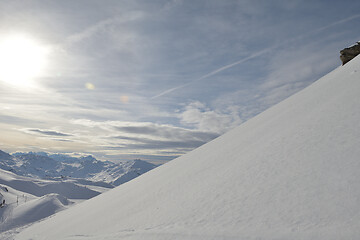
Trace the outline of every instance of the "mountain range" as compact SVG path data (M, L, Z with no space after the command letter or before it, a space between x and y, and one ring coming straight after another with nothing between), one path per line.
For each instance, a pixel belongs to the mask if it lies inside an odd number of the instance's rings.
M18 175L36 178L45 179L74 178L93 181L104 185L109 184L115 186L117 186L130 180L156 167L155 165L145 161L139 160L135 160L116 163L108 161L100 161L89 155L89 156L74 157L66 154L51 154L43 152L30 152L26 153L18 152L11 155L0 150L0 169L10 171Z

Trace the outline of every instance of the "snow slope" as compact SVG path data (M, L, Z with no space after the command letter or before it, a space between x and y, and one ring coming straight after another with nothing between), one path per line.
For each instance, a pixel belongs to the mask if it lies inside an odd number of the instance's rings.
M357 57L347 64L336 69L310 86L231 131L187 154L114 189L59 213L51 219L35 224L17 235L15 239L53 239L84 239L88 240L103 239L111 240L116 239L139 240L192 239L318 239L323 240L358 239L360 235L360 190L359 186L360 166L360 58Z
M91 181L86 181L83 183L79 183L79 181L74 179L68 182L62 181L56 181L35 179L27 177L19 176L11 172L0 169L0 196L1 204L4 199L6 203L0 209L0 239L7 239L5 231L17 231L16 228L22 227L50 216L55 213L65 209L75 201L77 202L86 200L110 189L108 188L93 186ZM85 186L84 184L90 184ZM73 200L68 200L68 198Z
M43 197L29 200L25 203L21 203L17 206L15 202L10 204L5 205L1 210L0 215L1 217L0 232L6 231L14 228L19 227L38 221L51 215L62 210L66 209L66 206L72 203L66 198L58 194L53 193L53 194L44 195Z

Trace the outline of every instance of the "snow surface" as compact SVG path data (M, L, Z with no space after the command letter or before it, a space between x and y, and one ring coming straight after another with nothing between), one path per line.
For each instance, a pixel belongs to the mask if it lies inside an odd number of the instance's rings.
M66 198L58 194L53 193L44 196L38 199L32 199L18 205L14 202L10 204L5 205L1 210L1 217L0 232L5 231L31 223L38 221L66 208L66 206L72 203ZM20 201L24 201L22 198Z
M35 179L27 177L19 176L11 172L0 169L0 196L1 204L4 199L5 203L0 209L0 240L9 239L6 235L10 235L6 231L10 230L15 232L19 231L17 229L50 216L55 213L65 209L73 203L83 201L98 195L101 193L109 190L110 189L97 186L79 184L75 179L70 182L56 181ZM85 183L91 184L94 182L88 181Z
M358 239L360 235L360 190L359 186L360 166L360 58L357 57L347 64L336 69L307 88L220 137L179 158L161 166L127 183L64 211L57 213L54 217L33 225L14 237L19 240L60 239L84 239L89 240L102 239L153 240L184 239L188 240L209 239L318 239L323 240Z

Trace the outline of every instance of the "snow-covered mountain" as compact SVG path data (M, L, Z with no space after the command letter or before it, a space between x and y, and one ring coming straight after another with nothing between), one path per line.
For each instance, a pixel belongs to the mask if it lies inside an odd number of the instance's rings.
M0 168L6 170L16 173L18 175L42 179L73 178L84 179L97 182L101 182L117 186L134 178L156 167L155 165L141 160L136 160L125 162L116 163L108 161L100 161L91 156L79 157L78 158L63 154L50 154L43 152L36 153L32 152L26 153L22 153L18 152L11 155L0 150Z
M315 239L319 240L358 239L360 235L360 190L359 186L360 166L360 58L358 57L345 65L336 69L310 86L231 131L187 154L114 189L59 213L51 218L33 225L16 236L17 240L64 239L109 239L145 240L186 239L227 239Z

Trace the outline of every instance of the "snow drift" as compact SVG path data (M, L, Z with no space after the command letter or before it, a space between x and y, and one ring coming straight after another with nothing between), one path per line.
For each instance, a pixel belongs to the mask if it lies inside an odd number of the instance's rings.
M332 239L357 239L360 235L360 190L359 186L360 166L360 58L357 57L344 66L336 69L307 88L222 136L175 160L153 170L125 184L58 214L52 218L34 225L18 235L15 239L92 239L125 239L129 240L166 239Z

